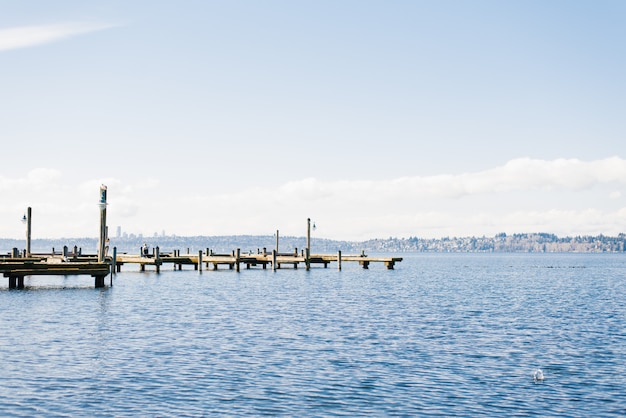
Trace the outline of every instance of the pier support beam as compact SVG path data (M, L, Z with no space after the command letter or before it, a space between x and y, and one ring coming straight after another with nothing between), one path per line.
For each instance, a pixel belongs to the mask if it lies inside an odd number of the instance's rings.
M155 249L155 258L156 272L159 273L160 273L161 260L160 255L160 250L159 246L156 246Z
M274 250L272 252L272 267L273 271L276 271L277 269L277 252L278 251Z
M95 288L100 288L104 287L104 282L105 276L95 276Z
M338 250L337 257L338 269L340 272L342 268L341 251L341 250Z
M306 270L309 271L310 269L310 248L306 248L305 253L305 262Z

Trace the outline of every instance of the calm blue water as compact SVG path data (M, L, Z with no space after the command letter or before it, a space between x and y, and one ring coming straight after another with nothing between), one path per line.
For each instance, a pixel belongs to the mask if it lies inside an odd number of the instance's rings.
M136 266L125 266L112 288L94 289L92 277L26 278L26 290L7 290L7 278L0 285L0 416L210 416L257 415L320 416L470 416L482 415L599 416L626 416L626 255L527 254L411 254L391 272L376 264L366 271L351 263L344 263L344 270L326 269L242 270L241 274L228 270L197 272L193 270L139 273ZM546 379L536 383L532 375L540 367Z

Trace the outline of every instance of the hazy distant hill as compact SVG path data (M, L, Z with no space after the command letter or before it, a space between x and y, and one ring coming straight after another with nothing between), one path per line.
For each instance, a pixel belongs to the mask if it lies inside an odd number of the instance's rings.
M333 253L340 249L343 253L378 252L622 252L626 251L626 234L622 233L615 237L601 235L593 236L559 237L553 234L543 233L526 233L509 235L502 233L492 237L448 237L436 239L422 239L417 237L401 238L373 239L361 242L351 241L341 241L316 238L311 239L312 253ZM159 246L162 251L167 252L177 249L184 253L188 250L193 253L208 248L219 253L228 253L237 248L244 252L262 250L264 246L269 252L274 249L276 239L272 236L194 236L188 237L168 236L152 237L110 238L110 248L117 247L119 252L138 253L141 246L146 242L150 247ZM71 249L76 245L84 253L95 253L98 245L97 238L63 238L59 239L34 239L31 243L31 252L49 253L54 248L58 253L65 246ZM284 236L279 239L279 252L299 251L307 245L304 237ZM8 253L13 248L24 249L26 240L0 239L0 253Z

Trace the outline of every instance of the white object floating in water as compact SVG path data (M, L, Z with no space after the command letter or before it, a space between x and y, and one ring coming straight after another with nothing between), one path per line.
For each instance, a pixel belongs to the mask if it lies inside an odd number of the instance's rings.
M533 377L535 381L543 381L544 379L544 374L542 370L541 369L537 369L533 374Z

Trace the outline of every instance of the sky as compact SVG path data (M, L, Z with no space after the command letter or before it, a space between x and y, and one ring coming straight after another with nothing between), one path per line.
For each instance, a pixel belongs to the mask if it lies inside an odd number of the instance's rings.
M564 236L626 233L626 2L606 0L499 1L483 0L153 1L0 1L0 238L24 238L23 214L32 206L32 238L98 237L100 217L98 204L100 184L108 187L107 223L112 237L119 225L123 233L190 236L203 235L305 235L307 217L316 223L314 237L345 240L397 237L491 236L500 233L546 232Z

